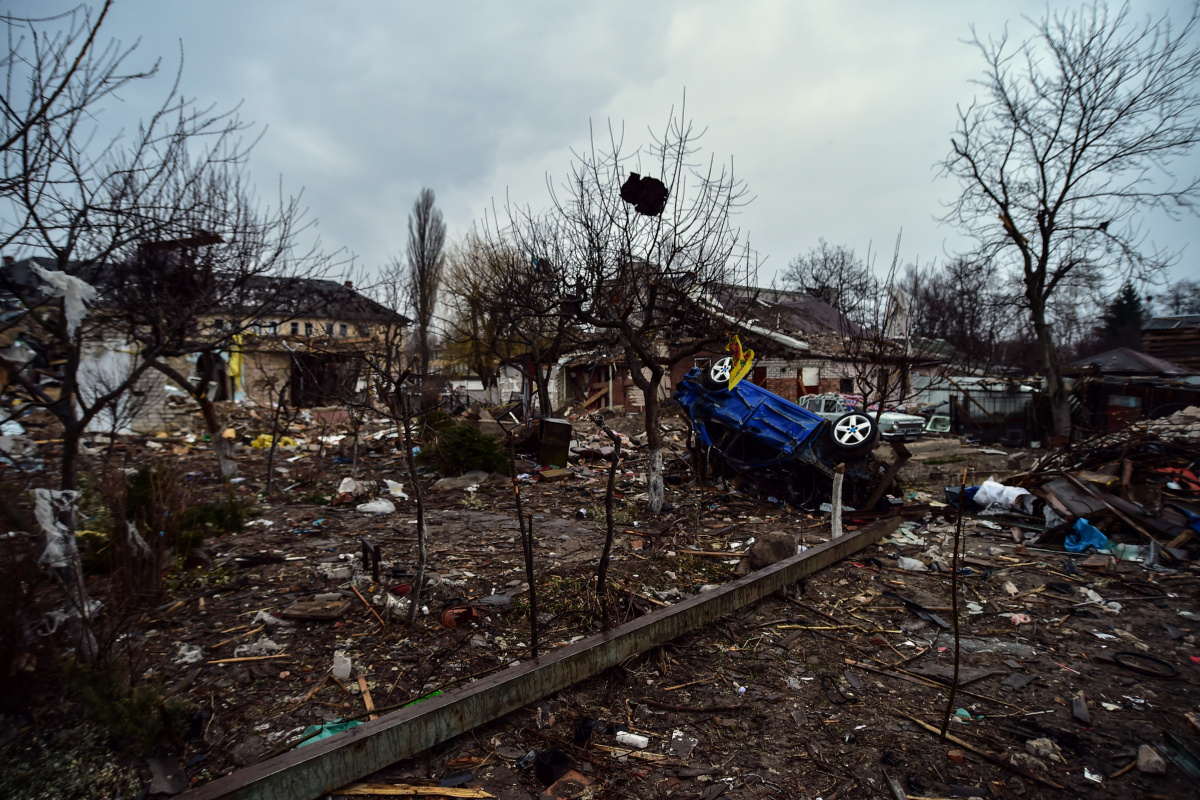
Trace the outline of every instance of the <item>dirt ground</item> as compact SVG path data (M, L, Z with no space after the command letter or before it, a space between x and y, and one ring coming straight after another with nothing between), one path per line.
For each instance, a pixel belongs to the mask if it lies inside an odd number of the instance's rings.
M545 789L521 758L556 747L569 757L580 781L558 785L553 796L611 798L890 798L889 778L910 797L1187 797L1196 792L1196 779L1175 762L1138 749L1174 741L1197 752L1199 576L1194 566L1157 572L1130 561L1087 567L1059 544L1017 542L1013 524L986 518L966 519L959 586L960 682L948 729L955 741L939 740L954 662L950 572L900 568L937 545L948 560L955 525L942 517L945 485L1027 469L1032 453L985 454L952 438L917 442L901 477L908 520L897 533L799 584L546 699L363 780L374 783L428 784L470 771L466 785L501 798L539 797ZM142 758L104 731L93 710L57 678L62 639L41 636L11 681L0 731L6 797L140 797L173 794L287 750L313 725L368 716L366 693L377 713L459 686L529 658L528 590L510 479L497 475L427 489L430 574L414 626L400 616L407 600L390 593L416 561L413 501L390 496L382 479L408 482L389 436L361 445L358 466L302 448L280 452L285 496L264 501L265 452L247 448L237 456L244 481L233 487L257 514L242 531L208 540L194 568L169 579L167 594L128 623L120 639L135 665L136 681L186 702L187 717ZM644 450L633 440L621 467L609 603L615 624L730 580L750 543L771 532L793 533L807 546L829 539L828 515L800 511L725 489L692 486L686 471L668 489L669 514L645 511ZM557 480L536 479L535 462L523 462L522 502L532 516L542 652L602 629L593 576L604 538L605 461L585 455ZM178 458L196 497L224 495L204 444L168 437L121 441L128 464L153 456ZM345 609L330 620L287 619L282 612L311 598ZM351 502L329 506L343 477L353 474L370 488ZM363 539L381 548L381 581L362 560ZM644 750L618 746L614 725L650 739ZM356 507L379 496L394 500L396 512L370 515ZM461 598L481 611L477 622L443 612ZM594 424L575 422L579 444L604 445ZM53 607L52 587L32 579L38 612ZM681 448L685 426L670 420L668 463ZM334 679L335 652L352 662L347 680ZM90 577L92 596L106 600L106 576ZM585 744L576 744L576 728L589 719L594 730ZM641 420L618 418L622 431L635 438ZM9 542L34 547L38 537L14 531Z

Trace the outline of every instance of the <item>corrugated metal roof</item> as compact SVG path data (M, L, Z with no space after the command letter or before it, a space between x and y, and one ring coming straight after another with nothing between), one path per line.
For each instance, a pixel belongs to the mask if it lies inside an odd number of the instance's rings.
M1167 317L1158 317L1150 320L1143 324L1142 330L1168 330L1182 328L1200 328L1200 314L1192 314Z

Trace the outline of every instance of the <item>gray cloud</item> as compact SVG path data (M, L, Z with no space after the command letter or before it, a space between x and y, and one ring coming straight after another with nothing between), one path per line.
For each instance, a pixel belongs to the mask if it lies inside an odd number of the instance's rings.
M890 258L894 237L903 229L902 255L929 260L962 243L935 219L955 185L938 179L934 165L946 152L957 104L970 102L982 62L963 41L974 21L982 32L1027 32L1020 14L1041 15L1044 3L723 2L570 4L545 2L463 3L182 0L117 0L106 32L129 43L140 36L142 59L161 54L171 63L182 39L185 55L183 91L224 109L242 101L243 116L269 128L253 156L252 170L265 198L281 177L286 192L303 190L328 248L347 247L369 268L403 250L405 217L421 186L434 187L453 236L463 234L491 203L510 197L538 208L546 204L546 175L561 178L570 165L570 148L586 146L590 123L623 122L628 142L645 141L646 126L661 127L686 87L689 112L708 131L702 143L718 158L731 158L757 200L740 215L741 227L768 260L767 276L822 238ZM163 95L166 81L130 89L107 113L134 120ZM1195 219L1173 222L1154 217L1151 236L1178 249L1193 236ZM1160 1L1135 3L1137 11L1185 13L1188 3ZM68 4L24 1L14 11ZM1200 273L1193 253L1177 273ZM1200 158L1191 158L1185 168L1200 173Z

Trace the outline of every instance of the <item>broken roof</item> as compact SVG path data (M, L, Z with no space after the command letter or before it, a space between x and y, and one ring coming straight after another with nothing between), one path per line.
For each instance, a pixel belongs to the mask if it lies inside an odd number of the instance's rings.
M409 324L411 320L357 291L352 284L322 278L262 275L249 275L233 279L242 281L242 288L229 293L226 302L239 297L253 309L252 314L296 315L359 321L393 323L401 326ZM35 275L32 268L35 264L45 270L60 271L83 278L103 293L121 291L107 265L91 262L68 262L66 269L54 258L32 257L4 264L0 277L0 291L11 293L30 306L43 302L41 279ZM235 309L213 308L212 313L234 313Z
M863 329L848 319L837 309L820 299L801 292L773 289L737 287L731 285L725 287L720 296L721 303L731 312L742 314L768 328L790 334L803 334L801 338L814 334L831 333L854 336L864 333Z
M1094 368L1106 374L1151 375L1192 375L1192 371L1178 365L1129 348L1122 347L1068 363L1064 367L1069 370L1080 370Z

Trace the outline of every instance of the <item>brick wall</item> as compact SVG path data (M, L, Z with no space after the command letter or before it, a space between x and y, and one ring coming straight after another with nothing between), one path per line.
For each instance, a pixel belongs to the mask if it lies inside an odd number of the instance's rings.
M794 402L797 398L797 387L795 378L772 378L768 377L761 382L762 387L784 398Z

